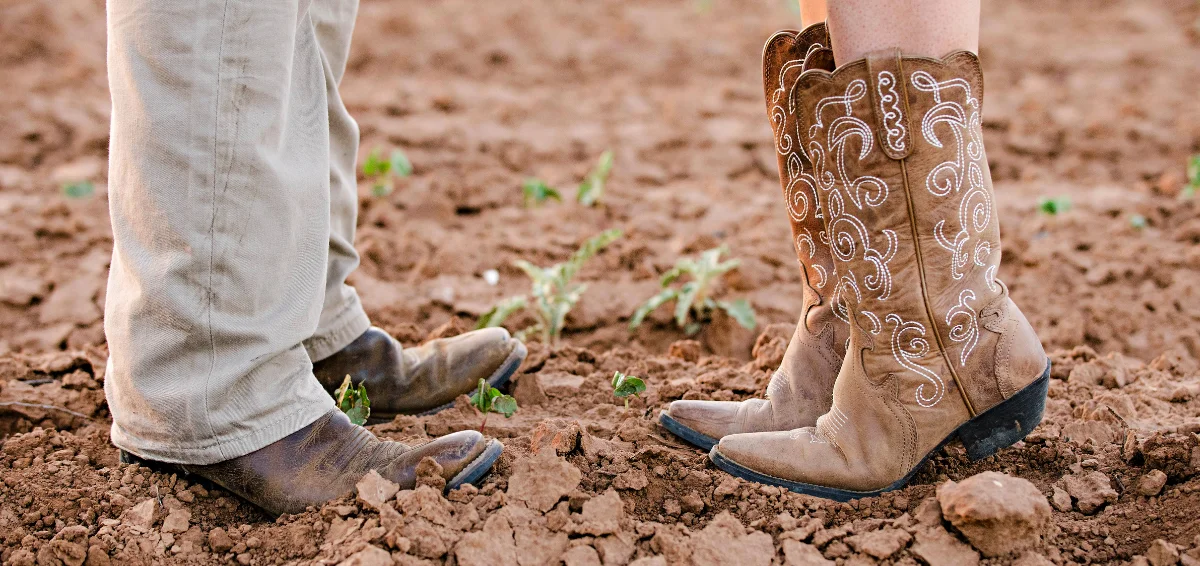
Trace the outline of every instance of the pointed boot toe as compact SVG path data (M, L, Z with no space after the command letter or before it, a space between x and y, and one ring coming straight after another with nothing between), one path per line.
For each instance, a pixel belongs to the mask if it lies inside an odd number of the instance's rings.
M480 433L473 431L451 434L414 448L401 443L378 439L367 430L351 423L344 413L333 409L309 425L263 448L239 457L209 465L167 464L140 459L123 451L121 461L141 464L151 468L197 476L228 490L275 516L286 513L297 513L353 492L357 482L372 469L407 490L416 486L416 468L425 457L432 458L441 467L448 489L476 481L489 471L504 447L497 441L485 439Z

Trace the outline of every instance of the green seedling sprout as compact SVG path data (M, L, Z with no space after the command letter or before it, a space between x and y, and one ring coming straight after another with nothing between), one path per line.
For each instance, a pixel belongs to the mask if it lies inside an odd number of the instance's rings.
M65 196L72 199L81 199L91 197L94 193L94 185L92 182L84 180L85 181L70 182L63 185L62 191Z
M1069 197L1062 196L1053 198L1043 197L1039 198L1038 205L1039 211L1045 214L1053 216L1063 213L1070 209L1073 205Z
M702 252L698 259L682 258L659 280L662 290L642 304L633 314L630 324L630 330L637 328L644 320L647 315L669 301L675 300L674 318L677 326L684 329L688 335L693 335L700 331L702 321L708 320L715 309L723 310L743 327L753 330L756 326L755 311L744 298L729 302L711 299L712 285L721 276L739 265L740 261L736 259L720 262L720 256L728 250L722 246ZM675 288L671 285L686 273L692 279Z
M384 160L379 149L374 149L368 155L362 166L363 176L372 183L372 194L379 198L389 195L394 189L394 178L406 177L412 174L413 169L411 163L404 153L398 149L393 151L389 159Z
M1145 216L1139 214L1135 214L1130 217L1129 221L1131 226L1136 229L1144 229L1148 226L1148 222Z
M522 186L523 200L524 206L528 208L541 205L550 199L561 201L561 194L555 189L542 180L535 178L530 178L525 181Z
M1187 174L1188 182L1181 192L1181 198L1186 199L1192 199L1200 188L1200 154L1192 156L1189 160L1187 166Z
M482 433L485 428L488 415L493 412L502 414L508 419L517 411L518 407L516 400L512 397L501 393L498 389L489 386L484 379L479 379L477 391L470 396L471 404L483 414L483 419L478 430Z
M617 371L612 378L612 384L614 391L614 396L618 398L624 399L625 410L629 408L630 397L637 397L646 390L646 386L643 380L635 376L627 375Z
M613 153L610 149L601 154L597 164L579 186L577 192L577 201L584 206L594 206L602 200L606 183L613 167Z
M367 395L365 384L361 384L357 387L354 386L350 375L346 375L342 385L335 391L335 398L338 408L344 412L353 424L361 426L365 424L370 414L370 401Z
M577 303L587 288L587 284L578 284L571 282L587 261L622 235L621 230L613 229L604 232L588 240L565 262L542 268L522 259L512 263L524 272L532 282L530 295L511 297L502 301L481 316L476 328L501 326L508 316L523 309L529 309L537 319L537 323L516 333L520 337L536 332L540 334L543 342L550 345L557 345L568 313Z

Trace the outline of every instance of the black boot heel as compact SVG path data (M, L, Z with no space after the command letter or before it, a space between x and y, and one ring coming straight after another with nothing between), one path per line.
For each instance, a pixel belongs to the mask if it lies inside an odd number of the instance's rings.
M1041 377L1028 385L1011 397L972 419L959 428L958 436L966 448L968 457L972 460L981 460L1021 440L1033 430L1042 420L1049 383L1050 365L1048 360L1046 368Z

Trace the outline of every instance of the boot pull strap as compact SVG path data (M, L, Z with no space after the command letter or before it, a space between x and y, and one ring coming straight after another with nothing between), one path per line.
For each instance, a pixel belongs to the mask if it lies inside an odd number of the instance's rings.
M906 90L904 86L903 61L899 49L888 52L878 52L867 55L868 80L870 84L870 94L874 103L873 112L876 117L878 142L884 153L893 160L902 160L912 153L913 147L912 129L909 123L910 115Z

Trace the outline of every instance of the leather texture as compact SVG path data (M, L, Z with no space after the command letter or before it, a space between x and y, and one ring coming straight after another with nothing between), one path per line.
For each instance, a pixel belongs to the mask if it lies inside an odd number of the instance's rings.
M787 431L725 436L714 449L723 457L762 474L789 481L856 491L882 490L903 478L961 425L1042 376L1047 360L1039 339L996 276L1001 257L999 226L981 128L983 85L978 58L970 52L955 52L941 59L906 57L891 51L828 70L808 69L785 86L798 116L797 132L811 167L799 172L819 200L826 230L818 237L830 243L838 280L831 283L832 302L850 321L849 348L834 388L832 408L811 427ZM803 59L806 50L794 43L793 60Z
M432 457L442 468L442 475L449 481L484 451L488 443L478 431L463 431L444 436L421 446L411 447L399 442L380 440L364 428L352 424L344 413L335 410L326 414L310 425L268 446L244 456L210 465L175 465L178 469L207 479L240 496L275 516L285 513L296 513L350 493L362 476L373 469L383 477L400 485L402 490L415 487L417 465L424 457Z
M736 433L787 430L812 425L830 408L834 380L841 364L849 328L846 322L836 317L829 299L834 279L834 266L828 243L819 236L824 233L819 202L815 198L815 188L801 173L812 169L797 137L796 108L787 90L805 68L832 68L833 61L828 34L823 24L798 32L790 31L777 33L763 51L763 75L768 114L774 132L780 179L804 286L802 314L779 368L774 373L768 386L766 399L752 399L739 402L684 400L672 402L664 412L678 423L713 439Z
M372 327L351 343L330 357L313 364L313 371L321 385L332 394L349 374L355 384L365 384L371 402L372 420L380 419L387 420L398 414L418 414L454 401L458 395L469 394L477 387L479 379L488 380L508 362L513 372L524 356L524 346L503 328L490 328L472 331L458 336L433 340L419 346L406 348L383 330Z

